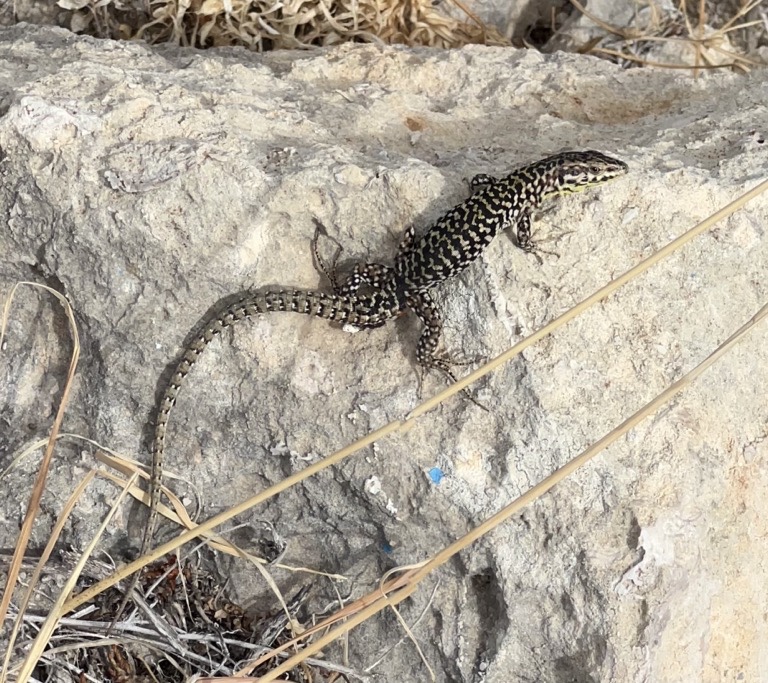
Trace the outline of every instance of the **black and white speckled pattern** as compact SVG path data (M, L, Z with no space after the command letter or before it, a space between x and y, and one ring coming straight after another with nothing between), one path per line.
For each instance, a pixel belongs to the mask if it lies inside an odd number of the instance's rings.
M379 327L408 308L416 313L424 327L416 352L417 361L425 367L438 369L450 375L450 360L436 356L443 322L428 290L460 273L476 260L500 232L511 227L516 228L519 247L528 251L534 250L530 235L531 212L549 197L579 191L608 181L625 173L628 167L623 162L594 151L561 153L520 168L501 178L484 175L475 176L471 182L476 191L466 200L446 213L418 240L411 228L406 232L392 267L371 263L358 264L343 284L335 287L335 293L304 291L274 291L252 294L215 315L198 338L187 348L166 389L156 419L150 487L150 515L143 539L141 555L149 551L156 524L162 479L165 435L170 413L176 401L185 378L209 343L223 330L239 321L258 314L278 311L299 313L363 327ZM363 284L370 291L366 294L358 295Z

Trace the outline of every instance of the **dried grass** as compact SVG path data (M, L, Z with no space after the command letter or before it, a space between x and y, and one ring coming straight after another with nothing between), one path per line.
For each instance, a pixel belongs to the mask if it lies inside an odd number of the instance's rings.
M98 37L172 44L198 48L242 46L255 51L304 48L354 42L452 48L473 44L509 46L510 42L493 27L488 27L459 0L446 0L438 7L430 0L132 0L58 0L58 5L72 11L70 25L73 31ZM691 70L696 74L701 70L727 68L747 71L758 63L741 52L732 42L733 34L758 25L765 30L764 0L740 0L733 16L715 28L708 26L704 0L699 0L695 11L689 8L686 0L679 0L675 6L655 0L639 0L630 26L616 26L592 14L580 0L569 0L573 6L605 33L587 40L577 51L605 57L627 66L651 66ZM750 12L763 17L752 21L743 20ZM555 35L558 30L553 16L551 30ZM447 5L451 13L442 10Z
M202 48L230 46L242 46L258 51L326 46L347 42L364 42L450 48L475 43L506 46L509 42L494 29L487 27L458 0L449 0L467 18L461 21L444 13L429 0L148 0L145 7L128 9L117 0L59 0L60 5L74 12L71 24L73 30L119 39L142 39L150 43L172 43L182 46Z
M708 26L704 0L700 0L695 14L696 25L691 24L691 13L686 0L679 0L676 9L662 8L656 0L649 0L637 5L642 5L635 14L633 26L622 27L611 24L589 12L579 0L569 0L573 6L605 32L603 36L590 40L581 52L608 57L625 66L650 66L663 68L691 70L695 76L702 70L729 68L744 72L761 63L742 54L731 42L730 34L763 24L762 20L742 21L749 12L760 10L764 0L741 0L740 6L729 20L715 28Z
M295 614L304 603L308 591L302 588L293 599L287 601L265 567L266 561L247 553L216 534L208 534L205 541L218 550L239 556L254 565L277 597L282 609L254 626L247 621L243 608L227 600L221 587L207 577L174 561L148 576L152 584L145 594L160 593L158 599L174 617L174 627L154 612L143 597L133 596L147 621L138 625L134 619L111 624L121 598L120 590L111 590L80 610L75 618L64 619L70 610L64 606L74 592L116 571L114 566L92 558L99 542L126 495L132 495L148 504L150 498L134 484L141 477L147 477L133 461L84 437L60 431L80 352L78 327L70 304L62 294L46 286L22 281L12 288L0 313L0 350L4 350L5 331L17 291L23 286L41 289L57 297L65 310L73 345L69 369L49 435L23 447L0 473L0 483L13 469L30 468L29 459L44 447L22 525L6 575L6 583L0 599L0 624L11 624L9 632L3 631L7 648L0 660L0 683L10 680L27 681L45 671L52 678L63 674L82 680L134 680L137 671L148 672L152 669L135 652L146 648L165 655L168 662L175 661L178 674L188 671L232 671L242 659L270 652L270 648L251 644L255 633L258 643L283 643L302 631ZM64 505L31 572L21 572L22 565L31 561L26 554L56 449L61 440L83 442L96 447L96 459L110 470L93 469L82 478ZM81 554L69 553L68 567L62 567L53 551L61 548L61 535L86 490L98 475L116 484L120 493ZM160 512L189 528L195 527L179 499L168 492L174 511L162 506ZM355 679L355 673L348 668L308 659L303 668L318 667ZM270 566L337 580L345 577L274 563ZM65 578L57 595L51 597L52 577ZM93 657L94 648L105 656ZM224 629L230 637L221 638ZM43 605L48 612L41 617Z

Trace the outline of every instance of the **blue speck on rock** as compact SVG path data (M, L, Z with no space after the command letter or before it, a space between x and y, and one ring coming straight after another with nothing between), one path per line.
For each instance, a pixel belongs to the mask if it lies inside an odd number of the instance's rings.
M443 472L439 467L434 467L429 470L428 474L431 480L435 484L440 484L444 476Z

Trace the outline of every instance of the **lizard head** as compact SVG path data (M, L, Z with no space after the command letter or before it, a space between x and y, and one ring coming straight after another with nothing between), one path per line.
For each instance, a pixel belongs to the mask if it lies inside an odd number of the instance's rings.
M626 163L596 151L589 150L576 152L565 152L545 159L541 162L549 166L552 174L552 194L567 194L581 191L594 186L599 185L625 174L629 170Z

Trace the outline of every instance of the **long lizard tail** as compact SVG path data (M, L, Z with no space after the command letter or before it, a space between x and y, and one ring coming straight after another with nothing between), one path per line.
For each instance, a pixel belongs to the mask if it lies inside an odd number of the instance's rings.
M165 391L156 416L152 454L153 458L150 483L150 515L142 543L141 554L146 554L152 541L158 514L157 510L161 493L164 444L170 413L176 402L184 380L212 340L233 324L258 314L276 311L290 311L348 323L355 316L349 301L344 301L332 294L296 290L292 291L273 291L257 294L240 300L220 312L206 325L201 333L186 349L171 378Z
M152 465L149 489L150 495L150 510L141 545L140 555L146 555L150 550L157 522L162 483L165 439L170 413L176 402L185 379L210 342L224 330L235 323L257 314L269 312L294 312L318 317L334 321L368 327L381 325L398 313L399 307L382 291L363 297L343 297L333 294L309 291L296 290L292 291L272 291L256 294L242 299L216 314L205 326L202 332L186 349L171 378L165 391L156 416L154 439L152 447ZM133 577L124 600L130 596L138 580L138 573Z

